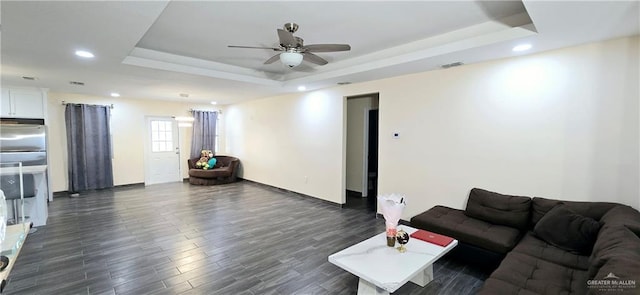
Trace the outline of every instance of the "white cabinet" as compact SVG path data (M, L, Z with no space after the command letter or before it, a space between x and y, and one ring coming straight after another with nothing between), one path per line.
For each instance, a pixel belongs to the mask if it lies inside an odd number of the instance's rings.
M7 118L27 118L40 119L45 118L45 109L46 97L43 91L36 89L3 88L1 92L0 117Z

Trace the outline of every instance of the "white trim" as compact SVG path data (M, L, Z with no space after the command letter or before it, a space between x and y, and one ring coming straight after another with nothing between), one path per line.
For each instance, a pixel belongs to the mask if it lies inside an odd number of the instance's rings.
M363 172L362 179L363 177L362 186L362 190L361 194L363 198L368 196L368 167L369 145L369 112L373 109L370 105L369 107L364 108L364 128L363 141L364 139L363 146L364 147L363 154Z
M150 140L149 136L150 134L150 120L154 117L147 116L146 115L144 120L145 120L144 124L145 128L144 137L144 155L145 155L143 160L144 166L144 180L145 186L149 184L149 175L150 165L148 157L149 154L151 149L149 144Z
M342 153L341 158L342 163L341 176L341 188L340 192L341 198L341 204L346 204L346 188L347 166L347 123L347 113L348 115L347 109L348 105L347 102L349 97L345 96L343 98L343 105L342 110L343 108L342 125Z

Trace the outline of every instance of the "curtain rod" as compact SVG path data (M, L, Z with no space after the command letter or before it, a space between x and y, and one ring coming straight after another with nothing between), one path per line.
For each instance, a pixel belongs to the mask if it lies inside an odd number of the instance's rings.
M96 106L105 106L111 108L109 109L114 109L114 104L106 105L89 104L87 105ZM62 105L72 104L74 103L69 103L65 101L62 101Z
M212 110L200 110L191 108L190 110L189 108L189 112L192 113L195 111L211 112L218 112L218 114L222 114L222 110L218 109L219 110L210 111Z

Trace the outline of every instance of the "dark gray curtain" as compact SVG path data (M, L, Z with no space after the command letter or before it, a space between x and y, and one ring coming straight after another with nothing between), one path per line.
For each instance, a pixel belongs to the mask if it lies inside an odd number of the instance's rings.
M217 116L218 112L200 111L195 111L194 109L193 114L194 119L193 130L191 145L191 158L196 158L200 157L200 154L203 149L208 150L215 150Z
M68 157L69 191L75 192L113 187L113 178L111 148L111 141L109 129L110 109L108 106L103 106L79 104L67 104L65 111Z

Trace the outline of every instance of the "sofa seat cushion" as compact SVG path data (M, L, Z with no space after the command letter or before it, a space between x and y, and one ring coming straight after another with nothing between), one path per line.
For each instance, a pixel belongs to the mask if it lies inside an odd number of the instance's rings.
M206 170L200 169L190 169L189 172L189 176L203 178L208 178L227 177L231 176L232 172L229 168L230 167L226 167L222 168L219 168Z
M526 229L529 224L529 220L531 204L530 197L505 195L477 188L473 188L470 193L465 211L465 215L475 218L494 224L514 227L520 229Z
M529 255L514 251L509 253L498 267L485 282L478 294L585 294L587 291L587 271L563 266Z
M587 256L574 254L554 246L536 237L532 232L528 232L512 251L524 254L567 267L583 270L587 270L589 266L589 257Z
M500 225L496 225L477 219L466 216L463 211L442 206L436 206L410 219L412 226L453 237L461 242L469 244L495 252L503 254L507 253L515 246L519 239L520 235L520 231L514 228Z

